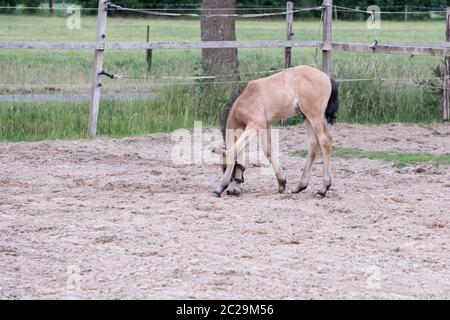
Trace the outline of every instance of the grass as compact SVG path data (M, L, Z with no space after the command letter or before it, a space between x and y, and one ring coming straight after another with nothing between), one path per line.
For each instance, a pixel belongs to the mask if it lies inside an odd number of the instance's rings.
M102 127L99 133L110 136L126 136L171 130L177 126L190 128L195 120L201 120L208 124L216 125L227 102L229 93L234 88L214 85L170 85L156 86L152 81L135 79L104 79L103 91L145 90L158 92L158 98L150 101L115 101L102 102L100 120ZM440 95L421 87L367 81L340 84L341 109L338 120L342 122L373 123L406 122L438 122L441 117ZM0 50L0 93L22 93L26 90L4 85L46 85L54 91L79 91L63 85L90 85L93 53L88 51L36 50ZM0 102L0 140L9 141L84 137L85 124L71 125L74 117L83 123L87 117L86 104L64 103L10 103ZM438 57L413 57L398 55L378 55L347 53L334 53L333 58L333 69L335 78L369 78L375 75L384 78L406 78L413 82L416 78L433 77L432 68L442 61ZM81 17L81 30L70 30L65 27L66 18L60 16L50 17L43 15L0 15L0 41L13 40L56 41L94 41L96 31L96 17L87 15ZM144 41L146 36L146 26L151 25L151 40L200 40L200 22L194 19L160 18L123 18L113 17L108 19L107 41ZM384 21L378 35L380 40L439 42L444 39L444 20L403 22ZM202 75L201 50L155 50L153 56L152 75ZM284 65L284 49L240 49L239 54L240 71L244 80L261 77L250 73L264 70L281 69ZM260 19L256 20L241 19L236 22L237 38L241 40L284 39L285 22L281 19ZM105 56L105 69L111 73L136 76L146 75L145 51L106 51ZM373 31L368 30L364 21L336 21L333 26L333 38L338 41L372 41L374 37ZM294 21L295 40L318 40L319 20L302 19L301 15ZM297 48L293 50L293 65L310 64L316 50ZM27 92L35 92L49 89L30 88ZM299 122L298 117L290 123ZM110 118L102 119L107 113Z
M113 137L135 136L158 132L169 132L181 128L190 128L197 119L205 119L203 126L213 126L217 124L227 103L230 92L226 89L214 91L214 100L212 97L207 85L193 87L177 86L168 91L162 92L160 98L147 101L141 100L133 100L117 101L113 100L101 101L98 128L98 135ZM66 103L62 104L58 102L22 103L12 102L14 103L4 103L0 108L0 139L4 141L36 141L48 139L82 139L87 138L87 122L89 110L89 104L80 102ZM217 109L214 113L208 111L213 108L208 104L213 101L218 102ZM185 103L187 99L191 100L187 107ZM195 107L189 108L190 104Z
M365 158L373 160L381 160L393 163L397 167L401 168L421 163L430 162L434 165L450 164L450 154L444 154L438 155L426 153L386 151L371 151L355 148L333 147L333 155L339 157L361 158ZM300 150L293 153L294 156L307 157L308 151L306 150Z

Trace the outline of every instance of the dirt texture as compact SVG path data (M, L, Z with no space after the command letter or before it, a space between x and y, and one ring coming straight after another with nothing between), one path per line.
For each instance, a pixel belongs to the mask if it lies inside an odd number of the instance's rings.
M321 164L316 164L309 188L301 194L278 194L275 176L261 174L260 168L254 166L247 169L244 191L240 197L224 196L218 200L210 195L222 172L217 165L182 165L171 162L173 143L169 134L158 134L144 137L124 139L100 139L92 141L48 141L36 143L0 143L0 299L7 299L268 299L425 299L450 298L450 166L417 165L400 169L382 161L348 158L333 158L334 183L326 199L318 199L315 194L321 183ZM443 125L393 125L371 126L338 124L332 131L335 145L373 150L422 151L439 154L449 152L450 127ZM286 173L289 190L298 182L306 159L292 156L292 152L308 146L304 127L290 127L281 129L280 162Z

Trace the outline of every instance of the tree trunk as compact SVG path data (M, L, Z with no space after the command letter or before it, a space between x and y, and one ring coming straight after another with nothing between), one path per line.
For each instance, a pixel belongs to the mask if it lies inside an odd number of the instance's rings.
M51 15L54 11L54 0L49 0L49 12Z
M220 14L235 14L235 0L202 0L201 36L203 41L236 41L235 26L235 16L227 17L210 16ZM237 48L227 48L225 49L203 49L202 52L203 63L206 74L210 75L217 76L217 81L231 81L239 79L238 70L238 63Z

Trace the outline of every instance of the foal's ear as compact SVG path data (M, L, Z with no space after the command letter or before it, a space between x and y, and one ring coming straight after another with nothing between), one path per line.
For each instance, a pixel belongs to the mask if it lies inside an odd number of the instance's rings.
M213 153L220 155L226 155L226 150L225 150L221 148L220 148L213 147L209 150Z

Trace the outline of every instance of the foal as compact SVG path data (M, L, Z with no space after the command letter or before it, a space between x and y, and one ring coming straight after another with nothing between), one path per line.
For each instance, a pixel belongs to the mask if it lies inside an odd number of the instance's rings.
M299 183L292 193L299 193L307 188L313 165L317 154L320 148L323 156L323 184L317 193L324 198L332 183L330 164L332 139L327 128L326 120L332 125L335 121L339 105L338 93L335 81L320 70L307 66L298 66L267 77L249 82L243 91L232 105L227 117L225 127L226 131L225 142L226 150L220 149L213 149L214 153L222 154L224 175L214 191L214 195L218 197L228 188L228 194L238 195L240 191L240 186L243 182L244 167L237 162L245 147L264 129L267 133L267 139L262 138L262 148L274 171L279 185L278 192L285 192L286 182L285 176L281 169L276 157L272 157L272 148L270 140L272 122L286 119L301 112L305 118L305 125L309 142L309 151L305 167ZM235 134L237 130L241 132L237 135Z

